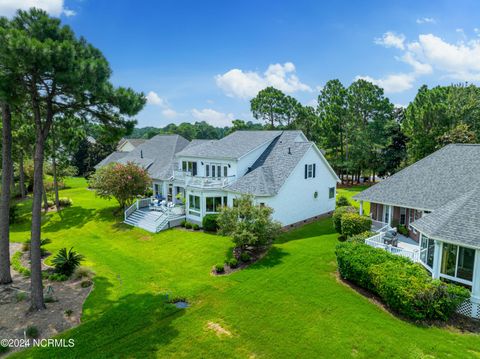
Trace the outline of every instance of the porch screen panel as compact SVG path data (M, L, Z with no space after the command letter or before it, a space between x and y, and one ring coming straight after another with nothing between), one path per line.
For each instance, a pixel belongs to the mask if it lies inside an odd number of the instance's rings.
M475 255L475 250L470 248L459 247L458 257L457 276L459 278L471 281L473 280L474 261Z
M441 266L441 273L454 277L455 275L456 270L457 250L457 246L452 244L447 243L443 243L442 259Z

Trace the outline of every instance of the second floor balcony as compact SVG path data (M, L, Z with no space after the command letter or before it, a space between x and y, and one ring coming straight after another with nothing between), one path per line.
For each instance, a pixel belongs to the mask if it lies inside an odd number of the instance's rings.
M209 177L194 175L189 171L175 170L173 174L174 179L180 181L184 182L185 186L195 187L200 188L222 188L234 182L237 176L215 177Z

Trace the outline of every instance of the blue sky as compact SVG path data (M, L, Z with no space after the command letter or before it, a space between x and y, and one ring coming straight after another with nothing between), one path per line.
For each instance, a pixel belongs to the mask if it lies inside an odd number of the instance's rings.
M35 3L71 26L77 34L85 37L105 54L113 70L113 82L118 85L129 86L148 95L148 104L137 117L140 126L162 126L174 122L205 120L214 125L227 125L234 118L250 120L249 99L261 88L272 85L297 98L304 104L313 104L321 88L328 79L339 78L346 86L359 77L366 78L384 87L387 95L395 104L406 105L414 96L419 86L425 83L431 86L463 81L476 82L480 80L480 2L470 1L250 1L218 1L36 0L0 0L0 15L11 16L15 8Z

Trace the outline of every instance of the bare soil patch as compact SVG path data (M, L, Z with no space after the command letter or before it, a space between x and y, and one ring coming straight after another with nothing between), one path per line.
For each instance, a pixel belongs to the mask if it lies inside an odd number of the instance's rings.
M221 326L220 324L212 322L208 322L207 324L207 328L214 331L217 335L218 336L232 336L231 332Z
M28 326L35 326L39 332L39 338L49 338L58 334L79 324L81 317L83 304L93 287L82 288L81 283L86 279L72 279L62 282L57 282L48 280L44 280L44 294L51 302L46 303L46 310L40 311L30 311L30 278L22 275L12 270L13 279L13 283L9 285L0 286L0 338L13 339L20 339L24 338L24 332ZM11 256L16 252L21 250L21 244L16 243L12 243L10 248ZM9 352L15 351L12 347Z

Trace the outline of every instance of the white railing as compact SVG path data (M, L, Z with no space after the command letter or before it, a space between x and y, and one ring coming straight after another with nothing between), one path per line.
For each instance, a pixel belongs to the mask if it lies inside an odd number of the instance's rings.
M218 177L213 177L193 176L190 172L186 171L173 170L173 175L174 179L183 180L186 185L194 187L203 188L221 188L226 186L234 182L236 176Z
M137 200L137 209L144 208L149 206L151 202L151 199L149 198L144 198Z
M127 219L131 214L137 210L137 204L136 202L133 204L124 211L124 219L127 220Z
M366 244L372 247L377 248L383 249L395 255L402 256L408 258L414 262L420 262L420 251L413 251L399 247L397 247L384 243L383 240L385 233L379 233L365 240L365 244Z

